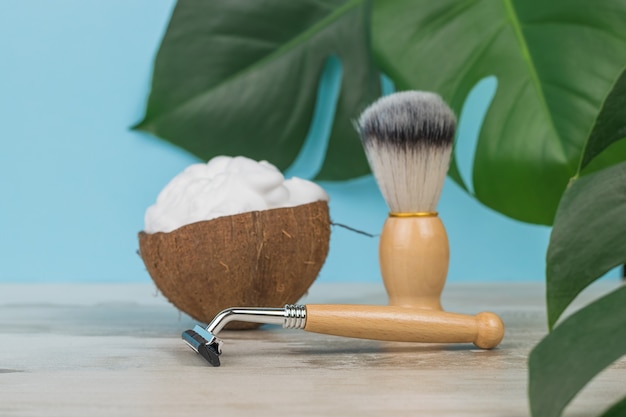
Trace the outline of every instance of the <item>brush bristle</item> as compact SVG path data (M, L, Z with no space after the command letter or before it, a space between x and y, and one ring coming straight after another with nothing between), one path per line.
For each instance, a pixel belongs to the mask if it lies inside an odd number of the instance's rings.
M435 211L447 172L456 128L456 116L438 94L416 91L407 91L393 94L381 98L367 108L362 114L358 122L358 128L369 163L383 195L391 211L399 213L428 212Z

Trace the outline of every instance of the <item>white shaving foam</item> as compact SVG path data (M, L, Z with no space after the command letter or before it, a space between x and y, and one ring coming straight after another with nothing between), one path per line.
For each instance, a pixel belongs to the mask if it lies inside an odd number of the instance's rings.
M144 220L146 233L169 232L188 224L251 211L257 211L285 207L291 207L318 201L328 201L329 197L323 189L315 183L295 177L288 179L273 165L265 161L258 162L245 157L235 157L219 156L212 159L206 164L193 164L172 179L160 193L155 204L147 209Z

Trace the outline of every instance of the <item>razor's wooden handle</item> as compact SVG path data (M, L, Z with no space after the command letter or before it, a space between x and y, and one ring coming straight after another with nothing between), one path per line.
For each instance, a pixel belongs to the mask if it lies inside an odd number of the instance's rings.
M480 348L489 349L496 347L504 337L504 323L495 313L483 312L475 316L416 308L391 306L343 305L322 305L308 304L306 308L306 323L304 330L311 332L348 337L392 341L438 343L473 343Z
M447 275L449 260L449 246L446 231L439 217L390 217L386 220L381 234L379 246L380 268L384 284L389 297L389 304L397 306L414 307L437 310L442 310L440 299Z

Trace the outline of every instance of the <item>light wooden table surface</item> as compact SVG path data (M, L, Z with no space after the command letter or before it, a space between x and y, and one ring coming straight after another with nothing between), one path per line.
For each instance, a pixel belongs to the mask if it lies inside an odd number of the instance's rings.
M210 367L181 341L179 333L196 323L167 303L151 283L137 284L0 285L0 416L131 416L236 415L259 416L297 415L306 416L528 416L526 359L533 345L546 333L543 284L500 284L448 285L443 296L444 307L450 311L469 313L491 310L501 315L508 329L500 348L485 352L468 345L431 345L382 342L331 337L268 326L255 331L225 331L219 334L225 341L221 368ZM621 360L594 380L565 412L568 416L594 416L624 394L626 385L626 361ZM314 285L305 302L385 304L386 298L382 285ZM583 302L618 284L602 283L583 294Z

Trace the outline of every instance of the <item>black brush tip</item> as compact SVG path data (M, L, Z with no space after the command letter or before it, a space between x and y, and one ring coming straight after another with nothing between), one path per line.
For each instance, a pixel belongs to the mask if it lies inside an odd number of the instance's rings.
M456 128L456 117L452 111L439 95L430 92L414 91L404 91L382 97L368 107L362 114L358 122L358 131L365 146L375 142L383 144L397 145L403 148L422 145L437 147L447 147L452 145Z

